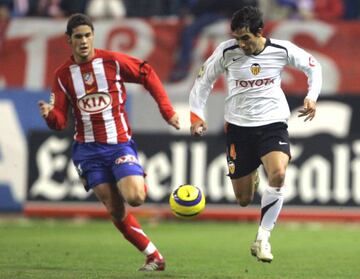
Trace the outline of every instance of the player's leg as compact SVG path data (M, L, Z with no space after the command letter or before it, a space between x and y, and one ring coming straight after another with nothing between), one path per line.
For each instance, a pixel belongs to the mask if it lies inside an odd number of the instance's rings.
M129 180L137 181L135 191L130 191L126 196L130 204L135 205L140 205L145 200L144 187L143 169L137 162L136 152L128 148L128 144L122 144L97 147L99 146L95 144L83 144L75 143L73 147L73 158L74 164L82 180L87 191L93 189L96 196L105 206L111 217L114 224L127 240L142 252L148 255L154 254L157 250L143 232L135 217L131 214L127 214L125 205L125 201L118 186L115 181L120 184L128 182L126 178L122 181L123 177L128 177L132 174L138 177ZM157 270L164 269L164 265L162 266L158 265Z
M259 152L261 154L261 160L268 178L268 183L264 190L261 201L261 217L256 239L255 243L251 246L251 253L260 260L266 262L271 262L273 258L271 251L271 246L269 242L270 234L273 229L282 208L283 202L283 197L282 188L284 184L285 177L285 173L290 157L289 139L286 124L280 123L276 123L271 125L262 131L262 135L260 139L261 143L259 148Z
M135 207L142 205L144 203L146 196L146 187L143 175L130 175L122 178L118 181L117 185L119 190L121 194L129 205Z
M117 190L126 203L127 203L131 206L139 206L144 203L146 196L146 187L144 179L144 171L138 160L136 147L134 142L130 141L117 150L115 155L116 157L112 165L112 172L117 182ZM155 246L143 231L140 225L134 216L128 213L124 220L117 220L116 225L128 240L133 244L143 253L147 256L146 262L140 271L165 270L165 264L164 259Z
M261 158L265 170L267 174L268 180L268 184L265 188L262 198L261 202L262 208L261 223L261 227L268 231L272 230L275 224L282 207L283 201L283 194L282 188L284 184L285 176L286 169L289 161L289 156L281 151L272 151Z
M256 169L249 174L238 178L231 179L232 184L235 196L239 204L244 207L251 203L254 197L254 194L259 184L259 177L258 170Z
M138 270L142 271L165 270L165 261L163 257L155 246L144 232L135 217L130 213L121 221L117 220L113 223L121 230L125 238L138 248L139 251L146 255L146 263ZM121 195L128 204L132 206L139 206L144 202L146 195L146 187L143 176L134 175L124 177L118 181L117 188Z
M98 200L102 202L106 208L113 222L118 220L122 220L124 219L126 214L126 210L125 205L123 199L119 194L116 186L112 183L101 183L92 188Z
M102 183L92 188L97 197L105 206L110 215L112 221L115 226L131 244L132 244L141 252L147 256L147 261L152 263L147 267L147 271L154 270L164 270L165 264L163 258L156 248L143 231L140 225L133 214L127 212L124 201L125 201L116 185L108 183Z
M94 192L97 197L105 206L110 216L112 221L117 229L122 233L124 237L140 251L146 255L150 255L157 256L162 259L161 255L158 253L156 248L142 230L141 227L134 216L130 213L126 213L126 208L124 203L124 199L120 193L117 186L111 183L102 183L93 187L92 187ZM161 267L159 263L160 269Z
M274 151L267 154L261 158L266 172L268 175L268 183L262 196L261 203L261 218L256 239L251 248L251 253L263 262L270 262L273 260L273 256L271 252L271 246L269 242L270 234L273 229L282 208L283 202L282 185L283 187L285 176L285 172L289 159L288 155L280 151Z
M226 152L229 171L228 175L231 180L235 196L240 206L247 206L253 200L255 191L256 191L259 184L259 177L257 169L261 163L257 155L257 151L254 145L254 141L252 137L252 128L242 127L227 123L225 126L226 138Z

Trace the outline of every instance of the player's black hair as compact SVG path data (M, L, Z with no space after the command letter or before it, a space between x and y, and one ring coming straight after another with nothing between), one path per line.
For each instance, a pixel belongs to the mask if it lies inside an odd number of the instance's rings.
M237 29L245 28L249 28L250 32L256 35L264 25L262 12L256 7L250 6L246 6L238 10L232 15L231 24L231 29L234 33Z
M66 34L71 37L72 33L73 33L73 29L81 25L86 25L90 27L93 32L94 30L94 28L91 20L87 15L79 13L77 13L70 16L67 23Z

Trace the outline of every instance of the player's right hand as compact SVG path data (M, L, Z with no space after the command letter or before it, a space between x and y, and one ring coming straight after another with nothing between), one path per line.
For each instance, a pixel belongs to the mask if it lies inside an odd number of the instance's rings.
M46 102L42 100L41 99L38 103L39 109L40 109L40 113L43 118L47 118L49 113L52 108L53 110L53 106Z
M206 122L202 121L197 121L193 123L192 123L190 128L190 132L192 136L203 136L207 129L208 128Z
M168 124L172 126L178 130L180 129L180 126L179 117L177 113L176 113L168 120Z

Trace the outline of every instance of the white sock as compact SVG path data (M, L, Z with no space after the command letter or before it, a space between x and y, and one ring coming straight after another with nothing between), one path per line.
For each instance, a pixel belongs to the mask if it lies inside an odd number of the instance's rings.
M282 189L268 186L267 185L261 200L261 220L258 232L257 240L270 238L270 233L273 229L283 205L283 198Z
M146 248L141 252L148 256L149 255L153 254L157 249L156 248L154 244L150 241Z
M270 231L265 229L261 227L261 224L258 229L258 232L256 238L258 240L264 240L268 241L270 237Z

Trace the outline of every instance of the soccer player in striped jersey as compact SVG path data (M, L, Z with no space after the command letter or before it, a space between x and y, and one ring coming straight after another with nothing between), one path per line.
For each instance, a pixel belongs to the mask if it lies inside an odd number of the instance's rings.
M72 109L72 114L75 120L75 128L74 143L72 149L72 159L87 191L92 189L97 197L105 206L111 217L113 223L123 236L139 250L146 255L146 261L139 271L165 270L164 258L142 229L135 217L126 210L125 202L131 206L139 206L144 203L146 195L146 186L144 180L144 171L138 160L136 145L132 139L132 133L125 108L126 96L125 82L138 83L143 85L150 93L155 100L163 117L167 123L179 130L179 119L157 75L149 64L133 57L120 53L97 49L93 47L94 33L94 28L90 19L82 14L75 14L69 18L66 32L69 44L72 51L72 56L56 70L52 87L51 102L39 101L40 112L49 127L55 130L63 130L67 124L67 113L70 105Z
M286 169L291 156L290 151L290 143L287 128L287 120L290 115L290 110L281 86L281 73L286 65L291 65L304 72L308 79L308 91L299 114L305 121L314 119L316 108L316 102L321 89L322 81L321 65L309 53L288 41L263 37L263 25L262 13L256 7L244 7L233 14L231 21L231 28L233 39L221 43L203 65L192 88L189 99L191 114L191 134L195 136L201 136L207 129L204 112L206 103L214 83L221 74L225 73L228 86L228 93L225 99L225 122L227 146L226 150L229 173L237 201L242 206L247 206L252 200L259 182L257 169L262 163L267 175L267 184L261 200L261 216L260 223L255 241L251 246L251 254L261 261L270 263L273 259L269 238L282 207L283 201L283 189Z

